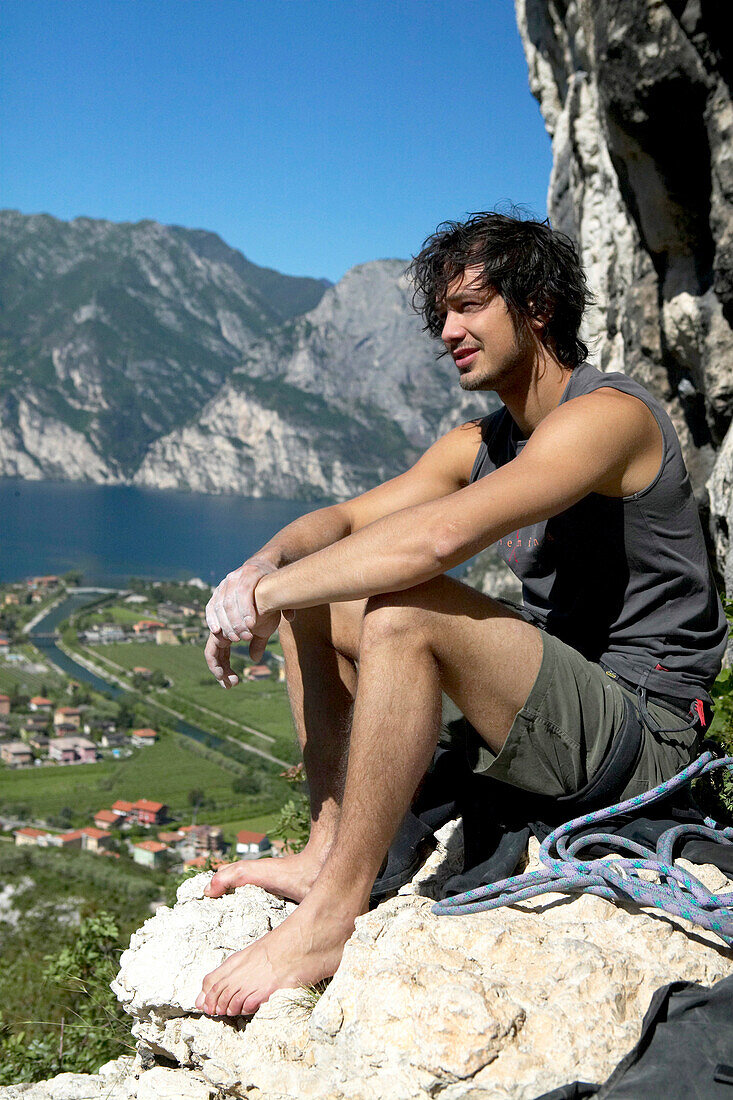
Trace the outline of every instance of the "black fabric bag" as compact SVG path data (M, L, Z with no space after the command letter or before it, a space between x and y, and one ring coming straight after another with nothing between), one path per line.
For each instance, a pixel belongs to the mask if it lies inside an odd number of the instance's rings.
M592 1096L599 1100L733 1100L733 976L721 980L710 988L687 982L674 982L656 991L643 1020L641 1037L635 1047L622 1059L605 1083L598 1085L576 1082L544 1094L535 1100L578 1100Z

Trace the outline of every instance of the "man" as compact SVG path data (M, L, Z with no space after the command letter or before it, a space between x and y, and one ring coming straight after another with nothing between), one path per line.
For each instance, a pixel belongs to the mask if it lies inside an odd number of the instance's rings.
M230 643L247 639L255 661L278 626L286 660L289 692L309 783L312 817L310 840L302 854L222 868L207 889L212 898L248 881L301 903L281 926L207 975L196 1007L211 1015L251 1013L277 988L313 983L335 972L356 917L365 911L379 867L434 753L441 719L441 691L452 698L469 723L474 769L530 792L561 798L583 788L596 774L627 723L633 700L644 723L641 748L619 787L625 797L654 785L690 761L725 645L726 627L704 550L702 531L674 430L657 401L624 375L603 375L584 362L588 350L577 337L588 291L571 241L542 224L492 213L442 225L411 266L425 323L452 356L464 390L495 390L504 405L500 412L447 432L409 471L355 499L316 511L288 526L217 588L207 609L209 667L225 688L237 683L229 664ZM524 582L525 610L514 610L446 576L447 571L494 542Z

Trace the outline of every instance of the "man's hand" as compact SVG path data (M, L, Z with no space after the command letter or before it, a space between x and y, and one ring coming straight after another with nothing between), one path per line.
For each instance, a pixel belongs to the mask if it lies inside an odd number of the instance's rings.
M269 638L279 625L280 612L273 612L263 615L258 613L254 595L256 586L262 577L276 570L276 566L265 558L252 558L227 576L214 591L206 609L206 621L211 633L205 649L205 655L208 667L217 680L226 688L232 687L239 681L230 664L230 649L232 642L249 641L250 658L256 662L262 659Z

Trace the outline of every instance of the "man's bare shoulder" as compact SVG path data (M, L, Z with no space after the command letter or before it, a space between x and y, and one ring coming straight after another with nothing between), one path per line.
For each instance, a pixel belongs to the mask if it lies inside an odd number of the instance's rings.
M470 476L482 436L482 421L476 420L461 424L441 436L420 458L414 465L402 474L341 505L346 512L353 532L384 516L409 507L450 495L469 484Z
M525 450L527 458L535 457L542 462L552 453L561 461L582 463L596 474L595 491L612 496L622 496L639 491L651 481L659 468L662 459L663 443L660 427L648 406L638 398L609 387L602 388L560 404L544 419L533 434Z
M420 462L427 460L432 464L447 463L451 474L455 479L458 486L468 484L477 452L483 437L484 426L487 418L480 418L465 422L448 431L424 454Z
M592 427L603 427L605 436L611 430L616 431L621 430L625 440L635 437L643 438L648 432L656 437L659 433L656 419L650 409L640 398L608 386L576 397L557 406L540 425L547 434L566 430L569 426L586 424Z

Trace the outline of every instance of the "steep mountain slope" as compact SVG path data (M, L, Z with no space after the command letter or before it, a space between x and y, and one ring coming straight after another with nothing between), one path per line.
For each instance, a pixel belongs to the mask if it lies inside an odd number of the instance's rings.
M459 388L453 361L435 358L440 349L424 333L411 305L411 289L404 275L405 261L388 260L359 265L327 291L315 309L250 344L225 388L211 400L197 419L152 443L134 480L138 484L210 491L238 491L250 496L342 496L358 492L402 470L440 434L456 423L485 413L491 402L487 395L465 394Z
M0 473L30 477L55 476L96 480L127 480L134 472L151 441L190 418L216 392L252 341L270 328L317 304L328 284L323 281L288 277L252 264L214 234L144 221L133 225L79 218L67 224L47 215L25 216L14 211L0 212Z
M531 88L538 100L553 143L553 165L547 204L553 223L576 240L597 301L586 325L597 363L605 370L623 370L649 388L664 404L676 426L700 504L706 504L705 483L733 414L733 92L733 38L722 27L728 5L706 0L515 0L518 22L528 62Z

